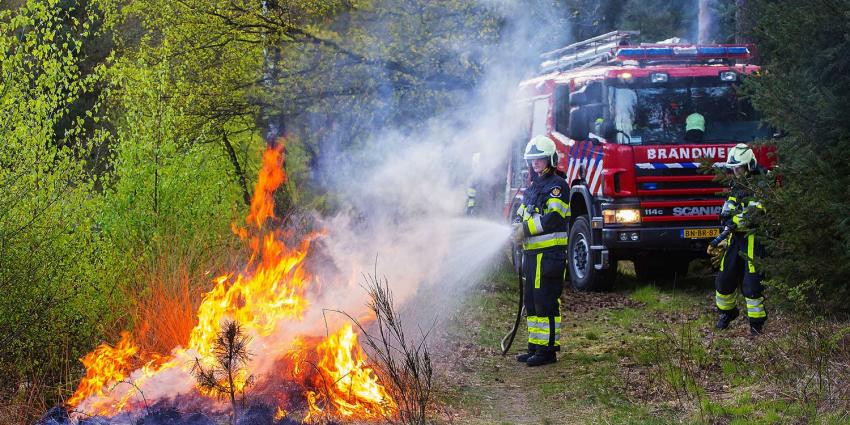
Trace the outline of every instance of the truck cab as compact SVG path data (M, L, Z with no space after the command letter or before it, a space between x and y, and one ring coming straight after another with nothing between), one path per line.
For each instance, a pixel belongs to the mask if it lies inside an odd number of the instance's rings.
M629 38L637 33L617 31L544 54L541 75L519 84L523 105L529 113L528 138L543 133L554 140L559 151L559 165L571 188L570 203L571 213L568 269L573 286L585 290L607 290L613 282L619 260L632 260L640 278L684 276L690 261L703 255L708 242L720 232L719 217L725 189L711 170L724 165L729 150L737 144L771 137L773 131L761 124L758 114L739 91L742 80L760 69L746 62L752 58L753 45L629 44ZM516 141L508 168L506 211L509 215L522 196L525 164L521 156L523 141ZM765 151L757 151L761 165L769 163Z

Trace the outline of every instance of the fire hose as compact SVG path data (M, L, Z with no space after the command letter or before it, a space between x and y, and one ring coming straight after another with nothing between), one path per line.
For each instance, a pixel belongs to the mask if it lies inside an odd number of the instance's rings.
M737 227L734 222L729 221L725 226L722 232L713 240L708 244L712 247L716 247L734 231Z
M523 257L521 253L517 256L517 249L512 247L516 267L519 296L519 300L517 308L515 320L512 329L501 339L500 344L503 356L506 355L512 344L521 322L522 314L524 306L524 280L522 262Z

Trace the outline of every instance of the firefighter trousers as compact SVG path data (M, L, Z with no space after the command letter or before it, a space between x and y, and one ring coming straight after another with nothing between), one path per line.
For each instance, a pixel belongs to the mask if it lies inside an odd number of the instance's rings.
M740 284L747 306L747 314L750 322L764 322L768 316L764 305L763 288L762 282L763 274L757 271L752 259L761 258L764 254L764 249L754 234L739 233L732 234L720 265L720 270L716 278L715 287L716 291L715 296L716 305L721 312L736 310L736 290Z
M561 327L560 298L563 288L566 265L566 252L561 246L554 249L545 251L526 251L523 255L523 271L525 279L524 292L524 305L527 315L528 337L528 345L529 351L560 351L560 333Z

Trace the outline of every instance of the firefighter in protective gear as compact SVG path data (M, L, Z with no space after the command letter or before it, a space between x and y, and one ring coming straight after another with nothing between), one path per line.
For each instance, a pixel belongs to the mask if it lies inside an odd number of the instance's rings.
M720 214L722 222L730 232L720 260L719 269L715 284L715 302L720 314L716 326L718 330L726 329L739 314L736 303L736 291L740 281L745 300L750 327L752 335L761 335L767 316L764 301L762 280L763 276L756 268L753 260L764 256L764 249L759 239L754 232L754 225L764 210L760 201L756 198L752 188L754 183L750 177L761 172L752 149L742 142L730 151L726 165L733 170L735 177L731 185L730 192ZM714 240L709 248L709 255L720 246Z
M531 139L525 149L524 158L530 162L532 183L523 194L523 200L517 211L517 222L514 226L514 239L523 243L523 273L525 278L524 303L527 316L528 336L528 353L517 356L517 361L526 362L530 367L556 362L556 352L560 350L560 331L561 327L560 298L565 277L568 241L567 229L570 215L569 204L569 189L562 173L556 169L557 155L554 142L546 136L536 136Z
M472 171L470 184L467 190L467 200L466 215L471 216L476 214L476 197L478 193L478 186L480 186L481 172L481 164L480 166L481 156L480 152L475 152L472 157L471 166Z

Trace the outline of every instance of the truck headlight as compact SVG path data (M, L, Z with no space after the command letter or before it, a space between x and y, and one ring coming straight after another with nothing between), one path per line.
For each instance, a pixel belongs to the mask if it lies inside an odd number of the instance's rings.
M630 224L639 223L641 220L640 210L636 209L614 209L610 210L603 210L603 216L604 222L610 224L614 223L619 224Z

